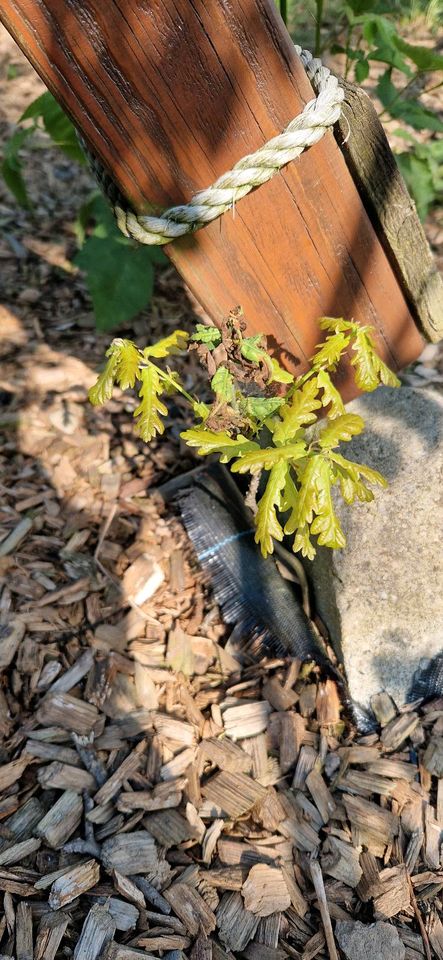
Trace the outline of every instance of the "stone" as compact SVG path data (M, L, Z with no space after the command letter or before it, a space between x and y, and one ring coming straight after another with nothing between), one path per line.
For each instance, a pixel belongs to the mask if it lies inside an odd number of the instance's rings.
M404 946L395 927L388 923L378 922L368 925L364 924L359 921L337 921L335 928L335 936L339 946L347 960L368 960L368 956L377 960L404 960L406 952Z
M341 552L318 547L317 556L306 569L312 584L317 611L328 627L333 645L346 670L352 699L368 708L371 697L383 690L387 691L399 706L407 701L414 673L424 667L423 658L432 658L443 650L443 575L442 552L443 516L443 395L436 387L412 388L403 386L399 389L383 387L350 403L346 410L362 415L366 424L365 432L340 448L343 455L379 470L389 482L388 489L374 488L375 498L371 503L344 504L337 489L333 497L348 543Z

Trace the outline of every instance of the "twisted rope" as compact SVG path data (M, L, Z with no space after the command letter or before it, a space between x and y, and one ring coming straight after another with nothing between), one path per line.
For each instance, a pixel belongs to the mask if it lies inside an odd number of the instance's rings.
M283 133L270 140L255 152L239 160L232 169L218 178L212 186L198 192L188 204L171 207L158 216L137 214L124 205L123 199L107 176L93 163L94 170L111 201L119 228L127 236L145 245L163 245L200 228L234 207L235 203L256 187L270 180L276 172L296 158L306 149L319 141L325 133L339 118L345 93L336 79L318 58L314 58L310 52L295 45L295 49L318 96L306 104L301 114L289 123Z

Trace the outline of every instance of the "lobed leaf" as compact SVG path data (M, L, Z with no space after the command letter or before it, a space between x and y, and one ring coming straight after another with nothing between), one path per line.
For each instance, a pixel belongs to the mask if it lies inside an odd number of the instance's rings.
M203 427L198 427L183 432L180 436L185 441L188 446L198 448L197 453L201 456L213 454L220 454L220 459L222 463L226 463L233 458L243 456L251 451L260 450L259 445L255 442L249 440L241 434L234 438L227 433L222 431L218 432L208 430Z
M306 454L306 444L302 441L279 447L272 447L264 449L259 448L253 451L241 455L241 459L237 460L231 467L232 472L239 473L249 472L253 474L259 473L263 470L271 470L274 465L281 462L292 461L303 458Z
M121 338L117 338L112 342L119 345L119 358L115 378L122 390L133 387L137 378L140 378L139 370L141 357L139 351L131 341Z
M357 386L366 392L370 392L377 388L380 382L393 387L400 386L400 382L396 376L378 356L370 328L362 327L357 331L352 347L355 355L350 362L356 368L355 381Z
M92 405L101 405L111 398L115 381L117 377L118 366L120 359L120 345L118 340L114 340L106 352L106 356L109 358L102 373L98 377L96 384L88 390L88 398Z
M154 358L158 359L177 354L186 349L189 337L189 334L185 331L178 329L168 336L158 341L154 344L149 345L144 349L143 354L146 358Z
M156 435L164 433L164 424L160 417L167 415L167 408L161 399L164 387L158 371L154 365L150 365L140 370L141 387L139 393L140 403L134 412L134 417L137 418L136 433L147 443Z
M316 421L317 417L314 411L321 407L321 402L318 398L318 386L316 378L311 378L301 388L296 387L290 399L279 412L280 421L277 421L273 434L274 442L283 443L293 439L300 427L309 425Z
M322 430L318 439L318 443L323 450L329 450L339 445L340 441L350 441L352 437L361 433L364 428L364 421L362 417L357 414L344 413L328 423Z
M331 405L327 415L331 420L345 413L345 409L343 401L339 392L333 384L329 374L326 370L320 370L316 376L317 386L323 391L322 400L322 405L325 407Z
M333 371L350 342L350 335L346 335L343 330L339 330L335 333L327 337L323 343L317 345L319 348L312 358L312 366L315 370L321 367L325 367Z
M234 386L234 380L232 375L225 366L219 366L211 381L211 388L216 395L217 399L221 400L226 403L230 403L234 398L235 391Z
M255 520L256 524L255 541L260 544L262 553L264 557L273 552L273 538L281 541L283 537L283 530L276 511L281 509L282 491L285 486L289 468L288 462L281 461L273 466L269 474L264 492L259 502Z
M195 333L190 337L191 341L204 343L208 345L210 349L214 349L221 341L221 332L216 326L207 326L203 324L197 323Z

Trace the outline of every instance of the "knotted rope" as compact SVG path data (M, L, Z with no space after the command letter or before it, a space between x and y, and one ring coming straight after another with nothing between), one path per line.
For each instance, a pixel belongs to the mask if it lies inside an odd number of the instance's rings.
M212 186L198 192L187 204L171 207L158 216L139 214L123 206L122 199L103 172L92 159L94 170L112 203L119 228L127 236L145 245L163 245L200 228L234 207L235 203L256 187L270 180L276 172L296 158L307 148L318 142L340 117L344 93L337 80L318 58L314 58L310 52L295 44L295 49L318 96L306 104L301 114L289 123L283 133L273 138L255 152L239 160L232 169L218 178Z

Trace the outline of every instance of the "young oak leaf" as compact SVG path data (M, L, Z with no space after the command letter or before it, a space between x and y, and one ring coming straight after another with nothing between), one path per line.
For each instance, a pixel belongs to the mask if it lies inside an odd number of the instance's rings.
M302 468L299 472L298 480L300 485L298 491L290 477L288 479L285 491L285 507L290 509L291 513L285 525L285 533L291 535L311 523L318 506L318 486L321 476L321 465L324 458L319 454L313 454L307 458Z
M273 432L273 438L276 443L284 443L293 439L300 427L313 423L316 419L316 415L313 411L321 407L321 402L318 398L318 386L315 378L307 380L303 386L295 390L290 400L286 403L280 414L281 420L277 422Z
M317 345L319 349L312 359L312 367L316 370L322 367L335 371L337 364L350 342L350 336L339 330L338 332L327 337L323 343Z
M274 397L270 398L260 397L245 397L239 404L241 410L245 415L261 424L274 414L285 402L284 398Z
M304 442L300 441L295 443L275 448L257 449L244 455L231 466L232 473L242 473L249 472L252 474L258 474L263 470L271 470L274 465L281 462L297 460L303 458L306 454L306 446Z
M216 395L217 399L221 400L226 403L230 403L233 399L235 393L233 376L226 367L220 365L211 380L211 388Z
M134 417L138 418L136 426L136 432L145 442L149 442L156 434L162 434L165 428L161 416L167 416L167 408L160 398L164 390L164 385L155 366L150 365L140 370L141 386L139 393L141 402L134 412Z
M400 382L396 376L377 354L373 337L369 327L362 327L357 330L352 347L355 355L351 360L351 365L356 368L355 381L359 389L370 392L377 388L380 382L392 387L400 386Z
M283 537L283 530L277 516L277 510L281 509L282 491L285 486L289 468L288 462L281 461L273 466L269 474L265 490L259 502L255 519L256 527L255 540L260 546L264 557L273 552L273 538L281 541Z
M154 358L159 359L176 354L186 349L187 343L190 335L185 331L179 330L175 330L172 334L160 340L156 344L148 345L143 351L143 355L147 358Z
M120 345L119 359L115 378L121 389L124 390L135 385L136 378L139 378L139 370L141 357L139 352L133 343L127 339L117 338L112 342Z
M88 390L88 398L91 404L95 406L101 405L111 398L117 374L120 357L120 345L119 341L114 340L106 352L105 356L109 358L102 373L98 377L96 384Z
M353 481L358 481L360 477L364 477L368 482L379 485L386 488L388 483L381 473L370 467L347 459L338 453L330 451L329 458L350 476Z
M349 441L352 437L361 433L364 428L364 420L357 414L353 414L345 413L328 423L321 431L318 438L318 443L323 450L329 450L339 445L340 441Z
M316 550L311 541L310 537L310 533L308 525L306 525L298 530L297 531L293 543L293 552L301 552L302 556L303 556L310 560L313 560L316 554Z
M330 331L334 333L353 331L357 329L357 325L352 321L347 321L343 318L323 317L319 321L319 325L321 329Z
M345 413L345 409L343 401L339 392L332 383L329 373L325 370L320 370L316 376L317 385L318 389L322 390L322 407L331 406L327 414L331 420Z
M203 343L208 345L209 349L214 349L221 341L221 333L219 329L213 326L208 326L198 323L196 324L195 333L190 337L191 341Z
M241 434L234 438L227 433L222 431L218 432L208 430L203 427L198 427L182 432L180 436L185 441L188 446L198 448L197 453L201 456L219 453L221 463L226 463L234 457L241 457L251 451L260 451L259 445L255 442L249 440Z

